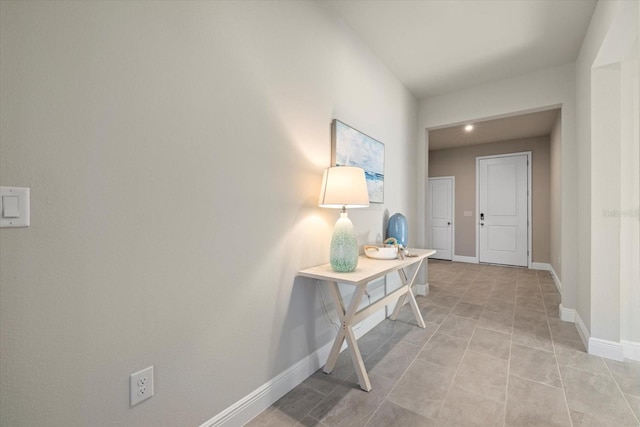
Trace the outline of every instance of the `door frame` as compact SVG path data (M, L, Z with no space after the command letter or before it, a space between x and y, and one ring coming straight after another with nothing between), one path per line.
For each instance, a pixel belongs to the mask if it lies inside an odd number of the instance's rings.
M479 257L480 245L479 238L480 240L479 218L479 188L480 190L479 175L480 172L479 165L480 160L486 159L510 157L525 155L527 156L527 240L527 268L532 269L532 159L532 151L526 151L524 152L518 152L503 154L480 156L476 157L476 220L475 225L476 233L476 258L480 264Z
M451 179L451 222L452 224L450 232L451 234L451 261L453 261L455 257L455 227L456 223L455 218L455 176L441 176L437 177L428 177L427 182L427 189L430 190L429 183L433 178L433 180L442 179ZM430 212L431 194L427 195L427 210L428 214L427 223L427 230L429 230L429 237L428 246L431 247L432 245L431 224Z

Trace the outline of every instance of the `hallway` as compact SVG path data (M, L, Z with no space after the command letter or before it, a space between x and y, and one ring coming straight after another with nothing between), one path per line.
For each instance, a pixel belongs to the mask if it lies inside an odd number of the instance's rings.
M549 272L523 269L429 260L430 293L417 299L428 328L418 329L407 304L397 322L385 320L360 339L359 344L374 388L369 394L360 390L348 353L341 353L336 369L330 376L318 371L250 422L249 426L523 426L640 426L640 363L618 362L586 354L575 326L558 319L559 294Z

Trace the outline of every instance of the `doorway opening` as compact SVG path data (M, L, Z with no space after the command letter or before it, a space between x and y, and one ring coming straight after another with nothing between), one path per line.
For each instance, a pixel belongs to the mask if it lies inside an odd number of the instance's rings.
M430 180L437 178L455 177L455 188L452 205L451 238L451 261L471 263L497 263L553 272L553 266L560 267L560 213L562 180L561 175L562 112L560 106L551 106L546 109L497 118L461 122L440 128L428 129L428 178L425 184L425 243L433 247L438 241L437 233L445 234L442 229L438 231L432 225L433 205L433 189ZM477 187L479 182L477 158L488 157L511 156L522 153L529 153L526 167L525 194L527 198L525 207L520 209L529 213L524 221L526 238L512 242L511 247L498 247L504 252L516 250L525 257L516 261L508 259L498 260L480 254L480 214L489 214L479 208ZM492 228L493 233L487 232L487 239L494 239L482 247L493 251L496 242L506 244L505 236L519 234L505 226ZM465 125L473 123L472 132L465 131ZM516 181L502 177L505 185ZM440 259L450 259L442 255ZM505 205L509 200L502 200Z

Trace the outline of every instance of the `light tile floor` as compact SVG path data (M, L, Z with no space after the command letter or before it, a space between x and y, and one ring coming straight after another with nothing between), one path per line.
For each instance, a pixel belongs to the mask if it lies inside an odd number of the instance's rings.
M358 340L373 388L368 394L360 389L347 351L343 352L333 373L327 376L320 370L247 424L251 426L403 426L640 426L640 363L612 361L587 354L574 325L558 319L559 294L549 273L524 269L429 260L430 293L417 299L427 326L425 330L416 326L409 307L405 306L397 322L385 320Z

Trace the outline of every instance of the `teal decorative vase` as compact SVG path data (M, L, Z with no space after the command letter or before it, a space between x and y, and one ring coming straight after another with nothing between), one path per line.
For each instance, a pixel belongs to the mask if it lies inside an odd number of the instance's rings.
M330 264L334 271L339 272L351 272L356 269L358 261L358 252L355 232L352 223L345 212L340 214L340 218L335 225L331 243L330 254Z
M408 230L407 219L401 213L396 213L389 218L387 229L387 238L392 237L396 239L399 244L406 248L407 246L407 240Z

